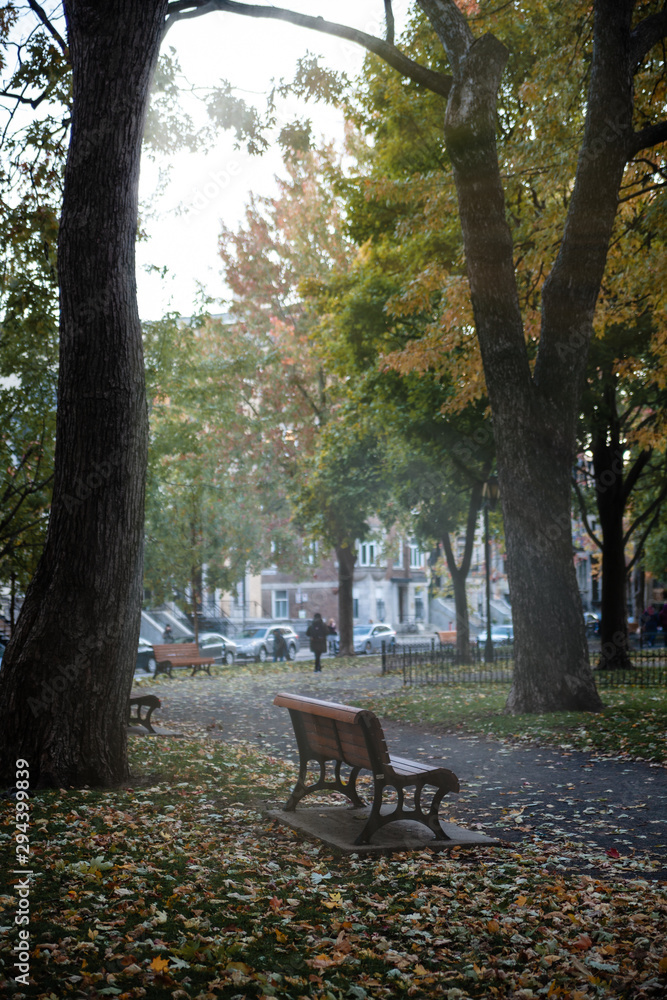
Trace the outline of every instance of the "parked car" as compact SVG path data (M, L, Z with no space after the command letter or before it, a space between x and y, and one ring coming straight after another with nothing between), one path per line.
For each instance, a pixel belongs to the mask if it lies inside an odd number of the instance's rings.
M140 636L138 646L138 650L135 670L143 670L149 673L154 673L155 669L155 660L153 652L152 644Z
M202 656L207 657L214 656L217 662L229 665L233 664L236 656L236 643L228 637L218 633L205 632L199 635L199 649Z
M252 659L259 662L263 662L274 655L274 636L277 631L281 632L285 638L288 649L288 657L293 660L300 646L299 638L296 632L289 626L281 625L277 626L263 625L247 627L236 637L236 658L241 659Z
M353 633L354 653L382 652L382 643L385 643L387 651L394 650L396 643L396 632L391 626L383 623L360 625L354 626Z
M594 612L585 612L584 617L585 625L587 634L595 636L600 634L600 616Z
M513 624L496 624L492 625L491 638L493 645L508 645L514 643ZM478 634L477 639L478 646L484 646L487 640L487 634L485 630Z

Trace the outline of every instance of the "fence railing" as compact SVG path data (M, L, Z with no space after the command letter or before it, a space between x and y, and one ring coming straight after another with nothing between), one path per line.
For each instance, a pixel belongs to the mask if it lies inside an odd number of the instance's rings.
M510 684L513 678L514 649L512 644L494 647L494 662L486 662L484 658L484 646L470 644L470 654L465 663L461 661L454 646L438 644L434 639L429 642L413 643L397 646L392 650L382 649L382 673L401 673L404 685L483 684ZM667 687L667 649L643 649L630 650L631 670L595 670L596 685L602 689L624 686L641 687Z

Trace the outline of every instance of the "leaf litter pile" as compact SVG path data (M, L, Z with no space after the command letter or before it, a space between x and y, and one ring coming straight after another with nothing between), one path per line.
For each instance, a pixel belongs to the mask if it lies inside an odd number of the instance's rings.
M270 822L259 809L268 800L282 802L293 784L295 768L249 742L216 740L201 734L183 740L139 739L131 741L133 787L109 791L40 791L31 800L30 969L32 984L24 988L14 980L17 899L11 874L0 889L1 958L0 983L6 996L60 1000L64 997L191 998L301 997L352 1000L374 997L517 998L560 997L572 1000L599 997L664 998L667 994L667 902L664 884L635 877L600 879L558 870L576 846L537 840L515 847L394 854L386 857L343 856ZM14 802L2 803L4 872L12 870Z

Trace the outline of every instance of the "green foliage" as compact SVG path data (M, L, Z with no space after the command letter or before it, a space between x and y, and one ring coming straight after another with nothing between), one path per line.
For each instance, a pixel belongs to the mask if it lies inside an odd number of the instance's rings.
M662 523L649 537L646 546L645 567L656 579L661 581L667 585L667 524Z
M303 288L324 286L333 272L346 272L348 243L341 232L341 205L329 181L337 166L331 148L287 158L278 198L254 198L247 209L245 225L237 232L222 231L221 250L228 282L237 296L231 308L264 361L252 381L253 405L261 426L271 428L264 431L254 455L272 456L271 462L282 469L287 479L287 493L297 527L333 547L341 544L350 547L368 531L367 518L382 505L381 436L368 421L358 421L352 407L344 407L348 389L328 364L329 346L320 323L319 306L303 298Z
M200 596L204 571L206 588L228 590L242 578L247 569L258 570L269 558L269 534L280 544L288 517L283 496L270 463L258 456L254 443L258 428L257 414L247 395L247 387L253 385L258 361L255 346L229 325L201 315L191 327L175 316L146 326L146 358L151 404L151 433L147 495L145 581L154 598L169 598L194 588Z
M16 114L16 101L5 101L5 130L0 221L4 237L0 251L0 533L0 584L15 578L20 590L26 587L36 567L46 535L53 474L58 351L57 327L58 323L56 261L59 204L68 125L49 115L26 119L25 114ZM58 106L69 103L69 73L66 58L47 33L38 29L19 50L19 60L9 67L4 58L5 88L38 106L45 99ZM5 6L1 26L7 55L11 50L7 36L13 39L18 11L14 4Z
M330 548L353 548L355 541L365 539L370 531L368 517L381 511L387 500L387 482L384 464L386 444L378 428L348 412L347 414L337 414L337 419L327 424L318 441L318 447L304 483L296 499L295 521L312 536Z

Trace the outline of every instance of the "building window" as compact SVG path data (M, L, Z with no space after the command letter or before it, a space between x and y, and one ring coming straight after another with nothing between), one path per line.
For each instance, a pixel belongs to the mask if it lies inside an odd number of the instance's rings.
M421 568L423 564L423 554L418 544L411 540L409 547L410 551L410 568Z
M358 555L358 565L364 567L371 567L376 565L376 546L374 542L364 542L359 544Z
M307 551L307 562L311 565L317 565L318 549L318 541L314 541L309 544Z
M357 598L353 598L353 618L358 618L359 616L359 599Z
M289 616L288 594L286 590L277 591L274 592L274 618L285 618Z
M424 616L424 603L422 597L415 597L415 618L418 620L423 620Z
M376 617L379 622L383 622L385 618L385 603L383 599L376 599Z

